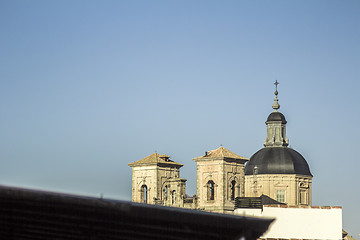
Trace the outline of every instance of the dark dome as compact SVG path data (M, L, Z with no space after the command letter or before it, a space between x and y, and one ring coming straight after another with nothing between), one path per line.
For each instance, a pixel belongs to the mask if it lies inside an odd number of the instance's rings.
M267 122L272 121L280 121L284 124L288 123L287 122L284 115L282 113L278 112L273 112L268 116L267 121Z
M256 152L250 159L245 168L245 175L254 175L254 167L257 166L257 174L296 174L312 176L308 165L306 161L301 154L294 150L290 148L284 147L265 147Z

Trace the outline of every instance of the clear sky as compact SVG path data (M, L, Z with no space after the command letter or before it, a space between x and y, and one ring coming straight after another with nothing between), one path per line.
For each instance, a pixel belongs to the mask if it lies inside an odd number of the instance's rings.
M280 110L288 120L287 133L291 147L298 151L308 160L313 176L313 205L339 205L343 207L343 226L357 239L360 232L359 184L360 114L360 1L146 1L55 1L34 1L0 0L0 184L95 196L131 200L131 169L127 164L156 152L170 155L172 159L185 165L181 170L181 177L187 178L187 194L196 194L196 164L191 160L221 145L236 153L248 158L262 146L265 135L265 120L272 110L274 81L278 79Z

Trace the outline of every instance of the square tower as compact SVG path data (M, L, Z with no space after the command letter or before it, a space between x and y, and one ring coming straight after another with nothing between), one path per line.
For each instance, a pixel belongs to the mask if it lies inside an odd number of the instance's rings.
M128 164L132 169L132 201L153 204L158 204L162 205L175 206L179 207L183 205L183 200L185 196L185 188L186 180L179 177L180 173L180 168L184 165L170 160L170 156L154 153L138 161Z
M228 213L232 214L234 209L234 201L236 197L243 197L245 189L244 186L244 165L249 159L240 156L221 146L218 149L206 152L204 156L198 157L193 159L197 164L197 186L198 208L207 211L222 213Z

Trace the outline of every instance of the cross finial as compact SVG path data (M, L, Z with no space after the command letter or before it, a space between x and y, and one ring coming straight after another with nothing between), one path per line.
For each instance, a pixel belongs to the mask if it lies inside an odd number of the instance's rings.
M277 85L280 83L276 80L277 81L273 84L276 86L276 92L277 90Z
M277 96L278 94L277 87L279 83L276 79L276 82L274 84L276 87L276 91L274 92L275 96L274 103L272 106L272 107L275 111L275 112L280 108L280 104L279 106Z

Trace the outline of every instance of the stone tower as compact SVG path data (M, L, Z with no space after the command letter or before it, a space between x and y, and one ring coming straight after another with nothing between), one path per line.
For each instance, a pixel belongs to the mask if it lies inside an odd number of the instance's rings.
M185 188L186 180L179 177L180 173L180 169L183 165L170 160L170 157L166 155L161 155L157 153L154 153L138 161L128 164L132 169L132 201L153 204L182 207L185 196Z
M237 197L244 197L244 163L248 161L248 159L240 156L221 146L218 149L206 152L204 156L198 157L193 159L197 164L197 186L198 208L202 210L221 213L233 213L234 207L234 199Z
M289 141L286 135L286 126L287 122L284 115L278 111L280 107L277 96L278 92L276 88L274 103L271 107L275 110L268 117L266 122L267 130L267 135L264 142L265 147L256 152L250 159L245 169L245 193L246 197L258 197L264 194L280 202L286 203L290 205L305 205L310 206L312 198L311 193L312 174L306 161L300 153L288 147ZM276 82L276 87L278 83Z

